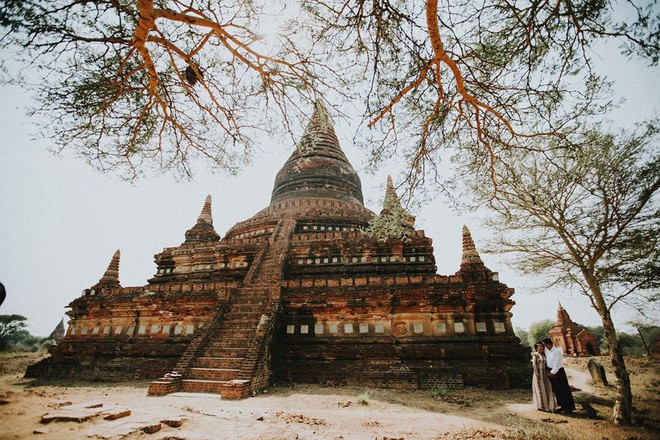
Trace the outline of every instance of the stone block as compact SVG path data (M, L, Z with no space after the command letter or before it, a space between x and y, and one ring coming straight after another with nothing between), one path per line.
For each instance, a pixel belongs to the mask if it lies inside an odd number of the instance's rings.
M154 424L150 424L142 427L141 431L147 434L153 434L161 430L162 426L159 422Z
M127 409L118 409L114 411L111 411L104 416L105 421L106 420L116 420L120 418L126 417L131 415L131 411Z
M593 358L589 360L587 365L588 369L593 381L595 385L607 386L608 383L604 367L600 364Z

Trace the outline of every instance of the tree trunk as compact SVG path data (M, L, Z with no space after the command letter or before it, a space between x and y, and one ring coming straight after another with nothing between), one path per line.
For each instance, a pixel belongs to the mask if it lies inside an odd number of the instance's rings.
M613 420L615 424L622 426L632 425L632 394L629 375L626 368L622 350L617 339L615 327L609 310L603 298L599 283L593 279L589 284L603 325L605 335L608 345L610 360L616 379L617 392L613 412Z
M640 328L641 327L637 327L638 334L639 334L645 349L648 355L651 356L651 353L649 348L647 344Z
M623 354L616 337L616 332L612 320L608 311L607 316L602 318L603 326L605 330L605 336L608 342L610 361L616 377L617 394L615 404L613 410L613 420L618 425L632 425L632 394L629 375L626 368Z

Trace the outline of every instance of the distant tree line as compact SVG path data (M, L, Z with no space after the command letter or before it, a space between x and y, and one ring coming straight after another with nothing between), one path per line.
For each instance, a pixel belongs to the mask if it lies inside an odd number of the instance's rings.
M10 315L0 315L0 351L30 351L34 352L55 344L55 341L45 338L32 335L27 329L27 318L21 315L14 314Z
M637 329L637 333L617 332L617 339L625 355L632 356L639 356L647 354L660 332L660 326L632 322L628 323ZM524 329L520 327L515 327L515 335L520 338L522 346L533 347L534 343L547 337L554 323L552 320L543 320L532 323L528 329ZM583 326L595 336L599 345L601 353L608 353L608 347L603 326Z

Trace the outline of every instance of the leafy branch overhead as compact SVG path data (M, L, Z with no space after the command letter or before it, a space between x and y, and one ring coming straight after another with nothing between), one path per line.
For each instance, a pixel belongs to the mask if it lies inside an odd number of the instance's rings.
M265 102L275 107L286 119L325 79L317 76L314 63L286 37L279 38L275 48L265 45L257 31L261 8L247 1L219 6L216 2L155 2L151 0L125 1L35 1L6 1L0 10L1 25L8 31L2 41L5 48L20 47L22 51L15 55L34 67L45 69L44 81L37 86L41 105L35 112L52 117L52 124L47 128L60 147L72 146L101 169L127 168L129 177L139 172L144 161L189 174L192 159L202 157L218 168L232 172L250 150L250 134L259 129L258 110Z
M491 164L502 150L519 147L534 148L535 139L545 134L564 136L574 129L576 117L603 110L594 103L605 84L594 69L592 45L599 40L616 39L622 46L622 52L657 64L660 52L659 20L653 1L637 7L635 2L575 0L535 1L427 1L405 2L384 0L337 1L315 0L309 8L318 22L324 23L318 39L337 44L338 50L360 53L365 64L364 73L370 82L366 116L370 126L380 128L369 141L375 163L398 153L407 159L407 179L409 188L434 181L438 176L439 153L447 148L458 147L480 157L489 157ZM575 100L582 102L582 106L573 111ZM490 169L491 180L496 177Z
M563 102L588 97L602 86L591 66L591 45L599 39L618 39L624 53L657 64L660 37L652 2L642 7L630 2L581 0L531 1L465 1L313 0L300 3L239 0L235 2L160 0L7 0L0 5L0 25L4 29L0 47L13 56L3 64L6 69L29 72L17 81L38 90L39 104L34 113L48 116L50 123L43 132L54 138L59 148L72 148L102 170L117 169L132 177L151 165L190 174L192 163L201 158L219 169L231 172L251 155L253 133L274 126L263 119L272 113L290 133L292 124L306 114L308 103L325 94L333 103L360 93L366 118L378 142L368 144L374 164L395 153L408 159L408 185L413 188L435 173L439 152L445 147L466 148L493 161L502 149L528 146L527 142L545 133L564 135L575 115L562 113ZM614 21L614 11L628 7L629 17ZM594 112L594 106L584 105L581 112Z

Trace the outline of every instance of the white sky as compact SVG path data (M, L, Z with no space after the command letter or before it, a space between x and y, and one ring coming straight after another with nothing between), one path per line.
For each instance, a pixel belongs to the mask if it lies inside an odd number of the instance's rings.
M142 286L155 272L154 255L166 247L179 245L184 240L184 232L194 224L207 193L212 195L215 229L222 235L236 222L250 217L268 205L275 175L293 149L292 141L284 139L280 145L264 138L263 147L269 151L257 153L252 164L237 177L198 172L194 181L176 181L170 177L146 178L130 184L112 175L100 174L69 152L55 157L47 151L49 140L30 141L36 130L24 113L30 98L16 88L2 87L0 93L0 281L7 287L8 298L0 308L0 314L18 313L27 316L30 331L37 335L46 336L64 315L66 305L102 276L115 249L121 249L120 278L123 286ZM574 320L585 325L601 325L598 316L583 296L567 291L541 292L535 277L518 274L495 255L481 254L489 269L500 272L500 280L514 289L513 326L527 328L531 323L544 319L555 319L559 299ZM615 115L615 123L627 126L657 113L660 100L659 69L605 54L598 66L616 80L616 91L628 101ZM456 216L439 197L416 213L416 226L433 239L438 273L453 274L459 267L461 251L461 227L464 222L470 227L478 249L482 249L490 234L473 215ZM342 148L361 176L366 207L379 212L386 174L399 175L394 164L389 164L374 175L367 174L362 167L366 154L351 145L355 124L334 120ZM619 307L613 315L618 326L637 317L634 312ZM615 46L603 49L604 54L617 52Z

